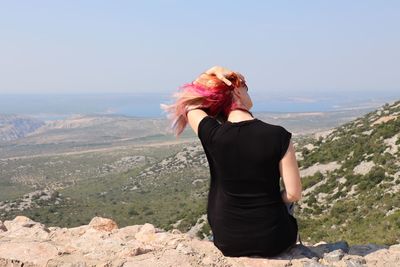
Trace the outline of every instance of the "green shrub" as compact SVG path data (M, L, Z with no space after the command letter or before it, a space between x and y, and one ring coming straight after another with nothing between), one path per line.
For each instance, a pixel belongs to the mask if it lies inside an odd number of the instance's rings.
M139 214L135 208L134 207L130 207L128 211L128 213L130 216L137 215Z

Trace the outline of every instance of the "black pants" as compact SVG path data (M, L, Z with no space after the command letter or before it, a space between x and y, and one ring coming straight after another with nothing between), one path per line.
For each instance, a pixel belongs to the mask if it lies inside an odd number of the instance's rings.
M292 203L285 203L287 209L289 214L293 216L294 210L294 202L290 202ZM212 234L209 238L210 242L211 241L213 240L213 236Z

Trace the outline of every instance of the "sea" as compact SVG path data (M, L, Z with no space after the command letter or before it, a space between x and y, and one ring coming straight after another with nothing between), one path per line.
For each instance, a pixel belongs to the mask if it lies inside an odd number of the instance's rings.
M29 94L0 94L0 114L14 114L30 116L43 120L57 120L80 114L113 114L146 118L166 118L165 112L160 108L160 104L172 104L174 101L173 92L134 92L130 93L51 93ZM354 93L347 92L343 93L337 92L319 92L275 94L261 93L249 93L254 105L251 110L254 114L258 113L262 113L325 112L364 108L374 108L400 99L400 93L396 92L353 92Z

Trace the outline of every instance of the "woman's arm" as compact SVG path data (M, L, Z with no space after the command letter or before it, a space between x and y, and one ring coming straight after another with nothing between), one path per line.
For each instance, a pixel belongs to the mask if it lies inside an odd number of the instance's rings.
M188 122L191 127L198 137L198 127L201 120L208 115L206 112L201 109L201 106L197 105L190 105L186 107L187 113Z
M288 149L286 153L279 163L279 167L280 173L284 183L285 189L281 193L282 198L285 203L295 202L301 199L302 189L300 174L295 154L295 151L292 142L290 141Z

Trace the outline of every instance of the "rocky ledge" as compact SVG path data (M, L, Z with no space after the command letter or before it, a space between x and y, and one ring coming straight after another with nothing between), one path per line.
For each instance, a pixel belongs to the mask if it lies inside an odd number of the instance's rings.
M316 266L399 266L400 258L400 244L390 246L379 246L373 244L350 246L344 241L333 243L325 243L297 245L289 251L276 257L271 258L249 257L225 257L214 245L211 241L201 240L186 233L182 233L175 229L171 231L165 231L155 227L151 224L135 225L118 228L117 223L108 218L94 217L89 224L71 228L48 227L25 216L17 216L12 220L0 221L0 266L125 266L233 266Z

